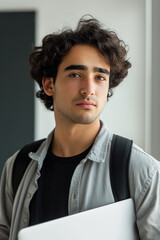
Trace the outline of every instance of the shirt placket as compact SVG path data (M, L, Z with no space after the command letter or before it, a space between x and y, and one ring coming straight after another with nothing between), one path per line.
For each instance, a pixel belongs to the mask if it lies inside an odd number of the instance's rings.
M69 194L68 207L68 214L70 215L75 214L79 212L79 203L80 195L79 197L80 189L80 183L83 169L84 165L84 162L81 162L76 168L72 177L71 181Z

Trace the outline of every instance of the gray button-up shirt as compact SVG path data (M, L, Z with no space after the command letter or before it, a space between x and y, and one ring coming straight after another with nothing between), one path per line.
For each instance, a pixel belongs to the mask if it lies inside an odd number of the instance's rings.
M84 159L80 163L75 170L71 182L68 203L68 211L70 215L87 210L115 202L112 192L109 171L109 163L111 143L113 134L106 128L101 121L101 128L90 151ZM29 205L32 198L38 187L37 181L40 176L40 170L42 166L50 144L53 137L53 131L41 145L36 153L29 153L29 155L32 160L28 166L17 191L14 201L13 201L12 178L12 170L15 159L18 153L17 152L10 158L7 161L4 168L1 180L0 191L0 240L16 240L18 231L23 228L28 226L29 220ZM130 192L135 204L135 208L138 228L140 237L143 240L160 240L160 163L137 146L133 144L131 155L129 170L129 178Z

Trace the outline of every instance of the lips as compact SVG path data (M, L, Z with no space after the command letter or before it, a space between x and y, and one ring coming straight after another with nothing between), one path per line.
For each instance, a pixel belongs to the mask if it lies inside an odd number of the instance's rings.
M92 108L96 106L97 105L93 102L91 101L80 101L82 102L77 102L79 103L75 104L83 108Z

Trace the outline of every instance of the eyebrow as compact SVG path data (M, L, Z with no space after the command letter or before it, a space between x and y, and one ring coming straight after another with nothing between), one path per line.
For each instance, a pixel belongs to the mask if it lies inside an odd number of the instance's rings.
M87 66L83 65L70 65L64 69L64 71L73 70L86 70L89 68ZM111 73L106 69L104 68L94 67L94 72L99 72L104 73L108 75Z
M104 73L108 75L111 73L106 69L97 67L95 67L94 70L94 72L99 72Z
M87 70L88 68L84 65L70 65L64 69L65 71L70 70Z

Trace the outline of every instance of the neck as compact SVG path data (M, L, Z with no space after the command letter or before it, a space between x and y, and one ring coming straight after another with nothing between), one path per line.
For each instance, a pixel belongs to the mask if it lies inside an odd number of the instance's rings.
M100 122L98 118L97 120L90 124L64 124L60 126L61 125L57 124L56 125L54 133L54 136L52 148L52 152L56 155L62 157L68 157L77 155L89 148L94 141L100 129Z

